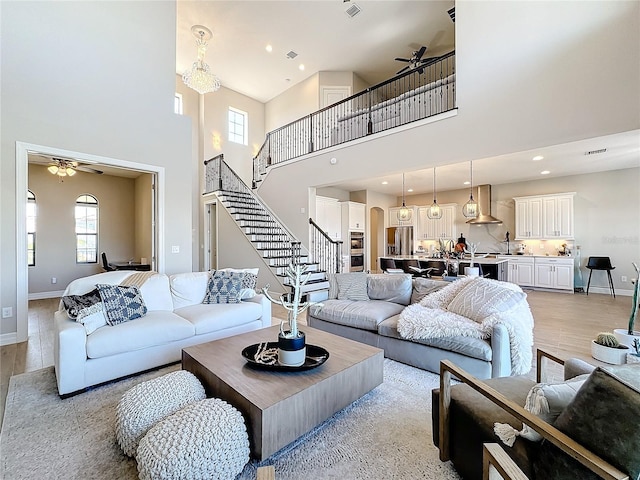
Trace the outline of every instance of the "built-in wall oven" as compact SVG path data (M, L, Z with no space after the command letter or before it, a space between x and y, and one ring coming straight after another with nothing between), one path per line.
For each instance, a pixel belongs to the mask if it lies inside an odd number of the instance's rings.
M349 239L349 272L360 272L364 271L364 232L350 232Z

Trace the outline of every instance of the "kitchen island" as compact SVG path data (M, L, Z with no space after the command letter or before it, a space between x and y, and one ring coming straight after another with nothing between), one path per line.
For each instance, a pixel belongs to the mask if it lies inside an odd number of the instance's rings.
M407 256L387 256L378 258L381 266L390 260L394 262L396 268L401 269L408 273L417 274L417 272L408 267L411 265L422 269L433 268L430 276L441 276L444 272L447 260L438 258L432 258L426 255L411 255ZM479 266L481 270L481 274L485 277L503 281L508 281L508 260L503 258L498 258L494 255L490 255L486 257L480 257L476 256L474 259L474 266ZM465 258L454 260L458 262L460 275L464 273L464 268L470 266L470 257L466 256Z

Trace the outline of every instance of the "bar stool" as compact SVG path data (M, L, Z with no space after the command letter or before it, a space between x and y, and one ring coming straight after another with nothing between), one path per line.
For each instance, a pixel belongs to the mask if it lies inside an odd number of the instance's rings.
M389 269L393 269L397 268L396 263L394 259L382 258L380 260L380 269L384 272L385 272Z
M610 257L600 257L590 256L588 260L586 267L590 271L586 293L588 296L591 277L593 270L597 270L606 271L607 273L610 290L615 299L615 292L613 282L611 275L611 270L616 269L611 264Z

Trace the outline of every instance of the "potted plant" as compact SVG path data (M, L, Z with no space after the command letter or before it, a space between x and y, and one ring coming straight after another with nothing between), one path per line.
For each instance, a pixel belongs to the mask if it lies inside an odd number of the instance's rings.
M470 242L464 250L466 253L470 254L470 265L464 269L465 275L470 276L479 276L479 267L474 267L475 254L479 245L479 242L477 243Z
M632 282L634 286L631 314L630 315L627 329L614 329L614 334L620 343L627 346L632 347L635 340L640 340L640 331L635 331L634 328L638 313L639 307L639 303L640 273L640 269L634 261L632 264L636 272L636 278Z
M625 345L621 345L613 334L608 332L600 332L592 342L592 357L606 363L617 365L624 364L629 347Z
M306 284L311 274L306 272L309 266L300 264L289 264L285 273L290 280L293 291L292 293L285 293L281 295L279 300L272 298L268 291L269 285L266 285L262 290L266 297L273 303L281 305L288 311L287 319L280 322L280 331L278 337L278 363L282 365L295 367L303 365L306 359L306 345L304 332L298 330L297 319L299 315L316 302L301 302L301 287Z
M640 341L637 337L633 342L632 345L632 349L636 352L632 353L628 353L626 357L627 361L627 363L640 363Z

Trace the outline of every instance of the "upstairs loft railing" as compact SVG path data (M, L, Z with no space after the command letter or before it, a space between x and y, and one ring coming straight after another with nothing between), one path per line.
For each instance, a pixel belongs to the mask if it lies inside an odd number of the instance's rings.
M304 254L301 243L293 234L262 201L224 161L224 155L220 154L204 162L205 166L205 190L204 195L211 193L218 192L225 194L233 193L243 195L252 200L259 208L262 213L267 214L269 219L275 222L269 227L264 227L261 218L254 221L247 220L247 227L259 227L263 233L259 235L261 243L268 243L271 239L276 238L278 242L283 242L283 234L290 245L285 255L291 258L284 263L298 264Z
M310 217L309 222L311 226L310 252L313 259L319 266L319 270L325 271L327 274L338 273L342 273L342 264L341 259L343 242L331 239Z
M455 52L451 52L420 67L406 72L268 133L266 139L258 153L253 160L253 188L255 188L269 167L310 153L446 112L456 108L455 69Z

